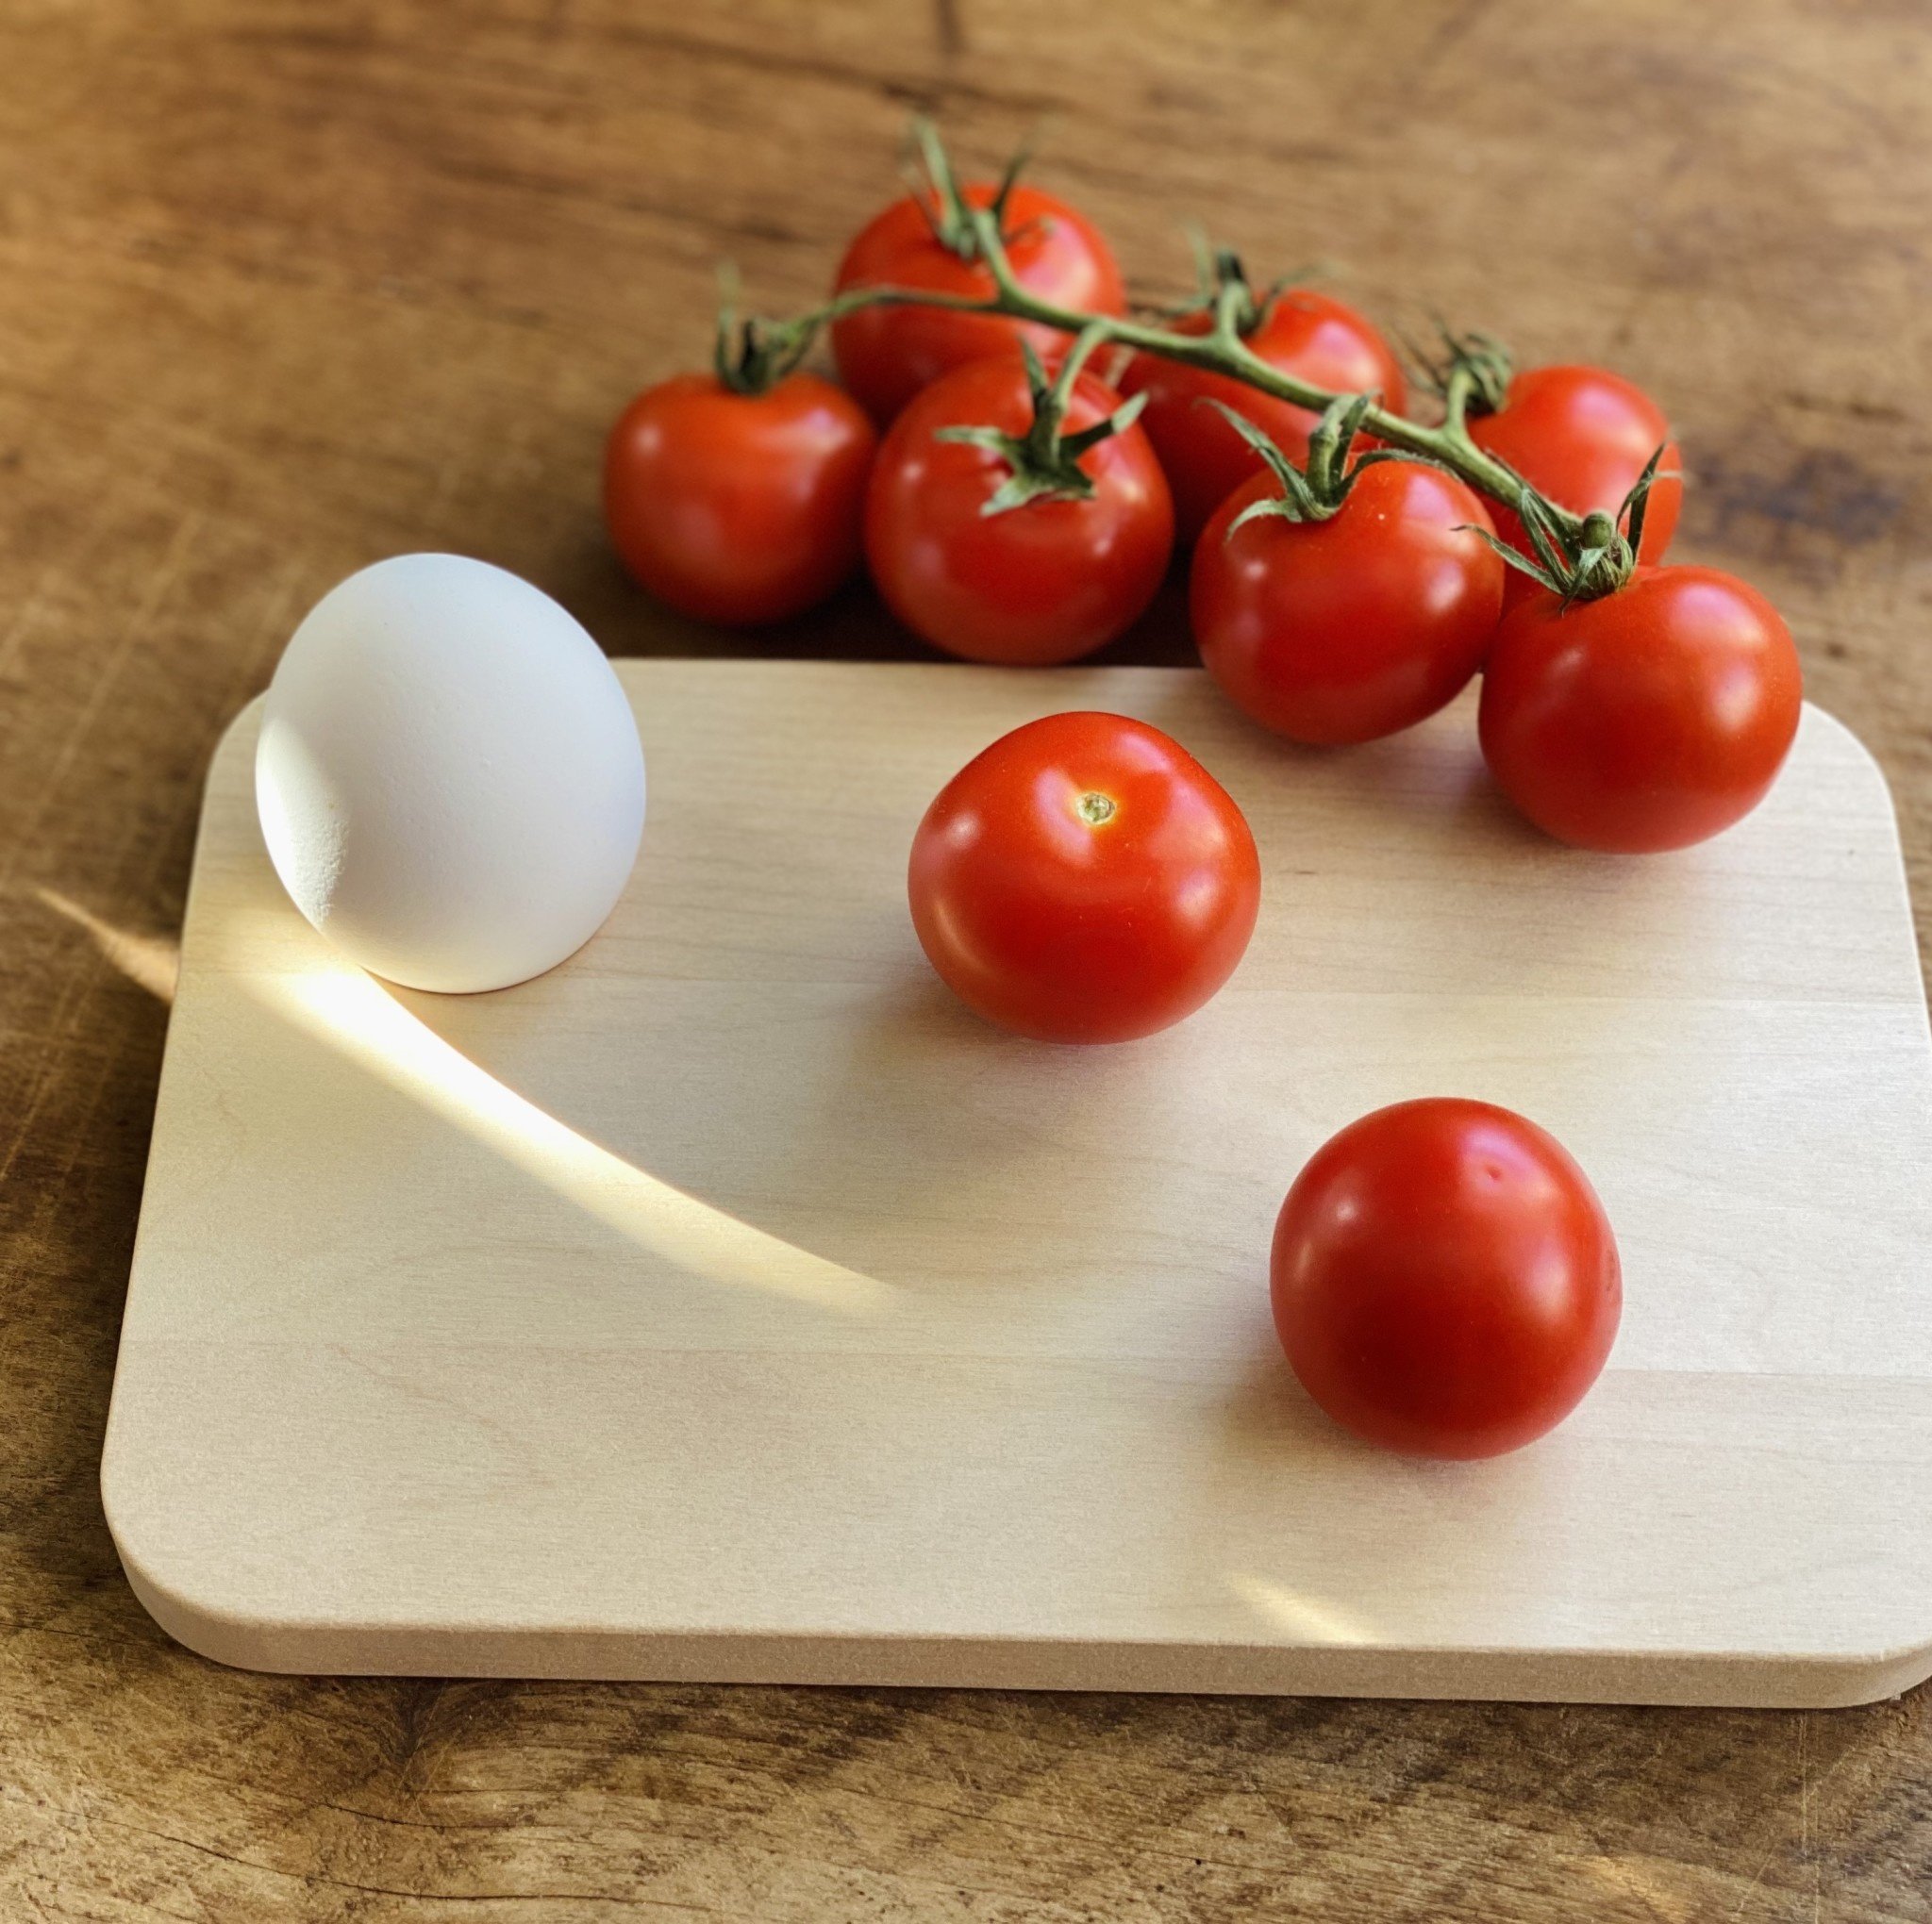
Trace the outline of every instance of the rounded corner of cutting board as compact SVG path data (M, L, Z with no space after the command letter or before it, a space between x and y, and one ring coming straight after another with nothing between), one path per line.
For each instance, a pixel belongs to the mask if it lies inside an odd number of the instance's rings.
M1883 765L1860 735L1847 722L1809 699L1804 702L1802 728L1824 732L1883 796L1896 824L1896 804L1889 777Z
M216 741L209 762L211 771L237 755L252 749L252 738L258 727L266 693L265 689L251 697L224 727Z
M117 1455L110 1447L101 1464L100 1493L108 1531L131 1591L147 1614L169 1637L195 1654L232 1667L266 1671L296 1667L270 1657L277 1628L248 1616L245 1612L205 1593L206 1570L190 1575L171 1567L166 1557L141 1546L139 1527L130 1519L131 1504L117 1495Z
M1932 1675L1932 1639L1900 1650L1843 1658L1835 1663L1817 1689L1807 1693L1802 1707L1827 1710L1854 1709L1891 1700L1925 1684Z

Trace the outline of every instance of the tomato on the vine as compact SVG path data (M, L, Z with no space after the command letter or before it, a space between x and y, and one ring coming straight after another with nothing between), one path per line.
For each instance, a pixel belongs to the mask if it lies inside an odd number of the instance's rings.
M1481 665L1499 619L1506 565L1475 530L1491 524L1481 500L1455 475L1412 461L1382 459L1358 467L1339 507L1325 520L1291 521L1276 513L1241 519L1277 489L1274 476L1263 473L1230 495L1212 518L1194 551L1191 583L1191 618L1205 667L1237 704L1261 724L1307 744L1359 743L1407 727L1448 704Z
M852 573L859 558L862 506L877 438L870 419L850 396L821 377L794 371L761 394L738 393L714 374L683 373L646 390L630 403L608 437L604 470L604 508L611 539L625 565L641 585L668 604L699 619L728 623L764 623L795 614L824 599Z
M1266 394L1234 377L1141 352L1132 357L1119 381L1123 392L1148 395L1142 422L1173 488L1180 537L1192 541L1228 493L1260 471L1259 457L1212 402L1219 402L1258 426L1291 459L1301 459L1320 413ZM1282 372L1335 392L1375 392L1386 408L1399 413L1407 405L1407 385L1400 363L1378 331L1363 316L1337 299L1307 289L1291 289L1272 296L1244 340L1251 352ZM1206 334L1211 317L1201 311L1174 323L1177 332Z
M946 785L927 810L913 840L908 889L916 934L934 968L969 1006L994 1023L1040 1040L1086 1043L1123 1041L1153 1034L1189 1016L1218 990L1241 960L1257 919L1261 880L1255 842L1239 807L1208 771L1173 739L1139 721L1106 713L1063 713L1025 724L988 747Z
M889 429L875 463L865 509L865 547L873 575L884 598L900 619L933 644L972 660L1015 664L1061 663L1091 652L1124 630L1148 605L1164 574L1173 546L1173 514L1167 484L1144 435L1130 423L1076 455L1083 499L1045 494L1005 507L993 501L1016 478L1013 457L988 442L944 438L960 429L1023 440L1032 428L1041 396L1022 356L1009 353L958 369L922 392ZM1059 430L1070 438L1096 427L1118 412L1121 398L1093 376L1079 373L1068 396Z
M1514 1112L1476 1101L1428 1098L1377 1110L1344 1128L1314 1153L1291 1188L1276 1223L1272 1254L1272 1299L1277 1332L1290 1362L1308 1394L1334 1420L1370 1441L1396 1451L1446 1458L1486 1458L1521 1447L1550 1430L1574 1407L1599 1375L1616 1336L1622 1300L1620 1263L1612 1230L1588 1178L1553 1136Z
M1579 516L1599 508L1615 514L1659 446L1665 450L1648 501L1639 560L1660 563L1675 531L1683 496L1679 453L1662 411L1642 390L1614 373L1588 366L1554 365L1524 371L1511 377L1501 408L1468 419L1468 434L1478 448L1505 461L1545 497ZM1497 532L1512 547L1528 557L1534 551L1518 516L1499 504L1492 510ZM1506 598L1512 605L1534 591L1534 585L1512 570Z
M1504 618L1486 668L1478 726L1485 758L1503 791L1538 827L1576 846L1622 854L1688 847L1727 828L1753 809L1774 783L1795 736L1802 712L1803 673L1789 629L1764 596L1728 574L1697 566L1639 567L1624 587L1600 598L1568 605L1549 590L1537 590Z
M833 321L832 344L841 380L883 425L922 390L955 367L1015 349L1024 338L1043 357L1063 346L1065 336L1054 329L1012 318L909 305L864 307ZM1113 254L1102 235L1078 211L1051 195L1020 183L1009 187L1001 208L1002 235L1013 275L1029 293L1052 303L1093 314L1119 315L1125 310L1124 286ZM983 259L964 257L941 236L940 221L922 196L908 195L882 210L853 240L837 273L835 294L873 286L904 288L950 297L987 300L996 290ZM970 208L993 207L1000 190L986 182L957 190Z

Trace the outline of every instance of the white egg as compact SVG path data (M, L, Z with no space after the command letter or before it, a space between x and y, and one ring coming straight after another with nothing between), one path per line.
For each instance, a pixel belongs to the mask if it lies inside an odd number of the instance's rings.
M504 987L552 969L591 938L620 897L636 858L644 815L644 760L634 720L614 671L589 634L558 603L514 574L472 558L422 553L383 561L346 578L317 604L290 640L267 692L256 764L257 802L269 854L294 904L321 933L361 966L400 985L440 992Z

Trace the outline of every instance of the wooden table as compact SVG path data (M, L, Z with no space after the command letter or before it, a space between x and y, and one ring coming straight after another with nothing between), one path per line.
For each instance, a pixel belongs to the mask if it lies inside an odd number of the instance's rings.
M167 1643L126 1592L102 1521L94 1481L201 775L219 727L257 688L304 607L341 572L386 553L445 546L504 562L560 596L613 652L901 653L865 596L756 640L712 635L646 605L607 556L594 504L600 434L636 385L705 356L713 263L731 255L767 306L804 304L890 183L908 107L932 102L977 162L1043 122L1041 168L1112 231L1147 292L1182 281L1181 215L1199 211L1266 273L1319 262L1339 290L1419 331L1433 309L1507 333L1528 357L1606 359L1657 392L1679 426L1693 477L1680 553L1738 568L1775 596L1804 645L1813 695L1864 735L1893 779L1918 892L1932 904L1932 565L1924 539L1932 274L1932 15L1894 0L1570 8L1495 0L1375 0L1332 8L938 0L931 7L645 0L180 0L24 1L0 15L0 1224L6 1415L0 1445L0 1914L64 1918L975 1918L1780 1919L1932 1917L1932 1723L1925 1696L1857 1712L1790 1715L1374 1703L312 1681L223 1671ZM1176 660L1185 636L1170 600L1120 654Z

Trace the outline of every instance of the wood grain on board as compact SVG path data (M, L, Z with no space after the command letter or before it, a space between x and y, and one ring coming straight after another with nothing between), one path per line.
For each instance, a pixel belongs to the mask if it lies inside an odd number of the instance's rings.
M201 781L212 747L309 601L354 565L411 547L454 547L506 563L561 597L614 653L909 653L861 593L774 636L723 639L652 610L622 582L598 536L593 473L602 429L633 387L704 354L713 263L728 254L772 307L816 294L843 238L886 192L907 108L937 104L974 161L1040 125L1042 173L1110 229L1142 290L1164 294L1183 279L1182 215L1203 213L1264 273L1321 262L1336 289L1416 331L1434 309L1508 335L1529 357L1605 358L1657 392L1678 427L1692 479L1679 551L1746 573L1788 612L1818 700L1873 746L1893 785L1917 897L1932 901L1932 553L1924 539L1932 364L1932 19L1900 0L1759 0L1596 8L1411 0L1327 8L1220 4L662 5L661 1L24 0L0 21L0 1213L8 1418L0 1433L0 1907L27 1917L612 1918L643 1915L882 1918L1894 1919L1932 1917L1932 1730L1924 1698L1835 1714L281 1679L221 1670L167 1643L125 1587L100 1512L96 1470ZM1175 661L1186 649L1171 599L1120 654Z
M252 708L218 751L204 809L102 1472L108 1518L137 1595L191 1649L270 1670L1830 1705L1893 1697L1932 1671L1932 1045L1891 807L1880 771L1842 727L1812 709L1775 791L1744 825L1693 852L1640 864L1565 850L1524 825L1482 777L1472 693L1423 726L1349 756L1293 752L1252 724L1196 670L643 661L620 664L652 773L645 852L610 920L562 967L490 996L390 991L332 950L286 899L256 820ZM1500 1103L1550 1126L1589 1171L1618 1232L1626 1307L1607 1373L1555 1435L1504 1463L1428 1466L1363 1446L1320 1416L1282 1360L1267 1311L1266 1249L1287 1182L1333 1130L1385 1103L1446 1091ZM1212 768L1253 826L1265 885L1256 934L1229 985L1184 1024L1128 1047L1051 1048L999 1033L963 1009L921 955L904 904L906 848L930 796L989 740L1067 708L1137 715Z

